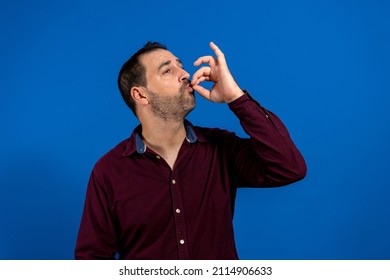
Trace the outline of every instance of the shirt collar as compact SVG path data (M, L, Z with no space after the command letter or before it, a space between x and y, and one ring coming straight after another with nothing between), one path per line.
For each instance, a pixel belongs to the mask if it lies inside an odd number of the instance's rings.
M141 154L145 153L146 149L146 145L142 140L141 135L142 127L143 126L139 125L134 130L131 136L130 137L125 149L125 151L123 154L124 157L129 156L136 152L139 154ZM194 127L189 121L185 120L184 123L186 131L186 141L192 144L198 141L204 142L204 138L202 134L198 136L199 132L195 134L195 129Z

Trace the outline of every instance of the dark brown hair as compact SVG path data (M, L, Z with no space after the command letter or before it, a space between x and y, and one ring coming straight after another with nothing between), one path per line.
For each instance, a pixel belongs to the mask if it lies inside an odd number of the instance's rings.
M123 99L127 105L132 111L136 116L135 108L135 104L134 100L130 94L131 88L135 86L146 86L147 84L145 72L145 66L141 63L140 58L143 54L149 53L157 49L162 49L167 50L166 46L158 42L151 42L149 41L140 49L127 61L123 65L119 73L118 80L118 86L121 93Z

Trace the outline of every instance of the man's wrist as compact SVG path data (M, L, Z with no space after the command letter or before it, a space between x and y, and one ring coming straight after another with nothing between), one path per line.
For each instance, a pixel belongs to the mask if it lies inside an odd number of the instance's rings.
M237 91L237 92L233 97L226 101L227 105L228 104L238 99L246 93L240 89L238 90Z

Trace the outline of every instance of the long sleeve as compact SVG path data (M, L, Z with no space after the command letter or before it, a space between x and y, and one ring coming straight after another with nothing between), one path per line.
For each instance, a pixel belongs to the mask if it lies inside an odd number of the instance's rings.
M116 245L117 245L115 228L109 204L110 196L108 192L100 182L95 170L93 170L88 184L85 202L75 250L75 259L114 259L117 248Z
M117 252L120 259L237 259L232 222L236 187L268 187L285 185L303 178L306 172L306 165L299 151L295 146L282 122L273 114L264 109L247 94L228 104L237 117L250 138L243 139L228 131L214 128L203 128L186 123L187 136L178 154L177 165L173 169L150 149L137 149L137 128L129 138L121 142L98 161L93 169L88 185L83 213L75 251L75 259L114 259Z
M231 158L234 172L236 171L237 185L242 186L267 187L282 186L295 182L304 178L306 174L307 170L306 164L301 154L292 140L285 126L278 117L261 106L246 93L235 101L229 103L229 107L239 119L243 129L250 137L250 139L235 141L231 148L232 154Z

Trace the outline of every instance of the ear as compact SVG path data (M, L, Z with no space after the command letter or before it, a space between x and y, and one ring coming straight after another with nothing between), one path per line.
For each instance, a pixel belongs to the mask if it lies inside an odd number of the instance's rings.
M147 96L147 91L145 87L139 86L135 86L130 89L130 94L136 103L142 106L142 105L146 105L150 104L148 99Z

